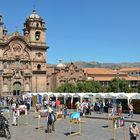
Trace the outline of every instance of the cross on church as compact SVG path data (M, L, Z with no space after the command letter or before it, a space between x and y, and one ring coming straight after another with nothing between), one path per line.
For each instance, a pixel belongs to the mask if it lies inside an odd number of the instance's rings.
M18 32L18 26L16 26L16 32Z

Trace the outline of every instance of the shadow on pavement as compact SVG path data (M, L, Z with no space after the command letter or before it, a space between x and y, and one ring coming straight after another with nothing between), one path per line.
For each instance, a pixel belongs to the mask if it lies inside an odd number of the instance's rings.
M68 133L64 133L64 135L69 136L70 135L69 131ZM71 132L71 134L77 133L75 132Z
M104 128L108 128L108 125L104 125L106 126L101 126Z

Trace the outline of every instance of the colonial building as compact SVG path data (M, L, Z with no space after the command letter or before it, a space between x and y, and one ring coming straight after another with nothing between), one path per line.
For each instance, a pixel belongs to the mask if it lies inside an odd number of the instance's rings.
M66 65L60 62L56 67L48 68L47 67L48 75L51 75L48 78L49 83L51 83L49 87L49 91L54 91L54 89L55 89L59 86L60 86L65 83L67 82L69 83L76 84L77 82L81 82L87 79L85 79L84 71L83 69L79 69L78 67L73 64L75 63L71 63L68 65Z
M41 17L37 14L35 10L33 10L32 14L28 17L26 19L23 30L23 35L22 35L17 31L14 32L10 35L8 35L8 31L5 26L3 30L2 16L0 16L0 60L1 76L1 80L0 87L1 95L7 96L8 95L17 95L21 94L25 92L35 92L46 91L47 87L46 82L47 84L46 67L46 51L48 47L46 45L46 30L45 23Z
M98 81L100 82L102 86L108 86L109 82L115 78L124 79L128 81L129 81L129 86L130 84L131 88L134 88L138 86L138 82L140 81L140 75L139 77L140 72L140 68L123 68L119 70L115 70L104 68L85 68L84 71L86 78L86 79L92 81L90 80Z
M48 67L46 61L46 55L48 47L47 48L46 41L46 27L45 23L41 17L37 14L35 10L33 10L32 14L26 18L23 29L23 35L21 34L17 31L14 32L10 35L8 35L8 31L6 28L6 26L3 28L2 16L0 16L0 95L5 96L10 96L23 94L27 92L41 92L54 91L58 86L67 81L68 82L74 83L77 81L83 80L84 76L84 71L79 69L73 64L69 65L71 66L62 67L59 65L56 67Z

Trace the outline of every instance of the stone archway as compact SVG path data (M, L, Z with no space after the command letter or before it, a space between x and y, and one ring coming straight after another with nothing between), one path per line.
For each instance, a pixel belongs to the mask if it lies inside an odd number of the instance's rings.
M21 83L19 82L15 82L13 85L13 95L16 96L20 95L21 91Z

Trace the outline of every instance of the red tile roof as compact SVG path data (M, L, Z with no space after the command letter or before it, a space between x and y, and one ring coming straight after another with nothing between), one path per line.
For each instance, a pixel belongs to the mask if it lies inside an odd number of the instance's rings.
M120 75L121 74L126 74L121 72L120 73L119 71L105 68L84 68L84 72L88 74L102 74L106 75L104 74L113 75L111 74L115 75L119 72Z
M140 71L140 68L123 68L118 71L124 72L135 71Z

